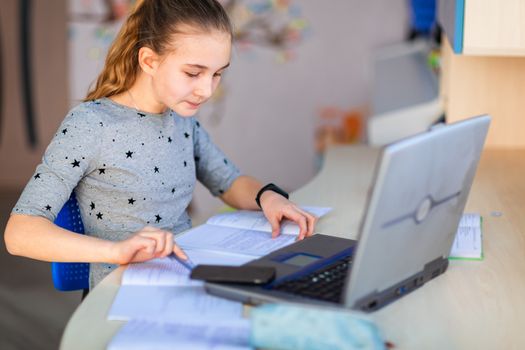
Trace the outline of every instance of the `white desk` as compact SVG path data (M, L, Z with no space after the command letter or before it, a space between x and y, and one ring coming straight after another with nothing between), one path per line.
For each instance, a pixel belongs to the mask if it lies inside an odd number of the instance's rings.
M484 251L486 258L482 261L451 261L447 272L414 292L371 315L387 339L396 344L397 349L521 349L525 343L525 238L525 150L515 151L484 151L467 206L467 211L479 212L483 217ZM378 152L362 146L333 148L328 152L322 171L308 184L291 195L297 203L332 207L336 209L319 222L316 232L354 238L357 233ZM106 314L118 289L123 268L119 268L102 281L88 296L75 312L66 327L61 344L61 349L103 349L124 322L106 321ZM500 217L490 215L494 211L502 212Z

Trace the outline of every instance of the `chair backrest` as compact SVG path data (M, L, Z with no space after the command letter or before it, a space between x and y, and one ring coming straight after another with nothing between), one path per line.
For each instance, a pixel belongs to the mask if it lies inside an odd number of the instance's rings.
M51 262L53 282L56 289L62 291L69 291L85 289L89 288L89 263L73 263ZM63 228L80 234L84 234L84 228L75 194L73 192L68 200L58 214L54 224Z

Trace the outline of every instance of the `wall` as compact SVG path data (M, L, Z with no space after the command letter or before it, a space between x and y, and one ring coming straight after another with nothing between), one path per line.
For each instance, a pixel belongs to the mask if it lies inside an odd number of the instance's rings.
M334 106L343 109L350 109L367 105L370 94L369 62L374 48L401 41L405 37L408 20L407 0L335 0L328 2L313 0L294 1L300 8L301 14L309 23L310 35L294 49L296 57L285 63L276 63L276 51L263 47L254 47L248 52L236 48L232 58L232 65L224 79L225 96L220 120L214 119L213 106L209 106L202 111L200 118L214 139L245 173L254 175L264 182L274 181L290 191L305 184L315 173L314 131L320 108ZM19 92L18 53L16 33L17 0L3 0L1 4L2 40L7 53L4 65L8 89L5 99L9 102L5 108L0 151L0 187L10 186L21 187L29 179L45 148L68 108L67 83L67 59L66 0L46 2L34 1L35 39L33 63L35 72L36 106L38 118L39 147L32 151L24 141ZM202 216L211 213L220 203L211 199L205 188L200 187L196 190L195 207Z
M264 48L254 48L254 53L249 55L237 50L233 57L231 66L223 81L229 93L224 108L224 116L217 126L204 110L201 116L204 124L224 150L241 168L245 173L254 175L264 182L274 181L289 191L297 189L309 181L315 173L314 131L320 108L327 106L349 109L369 104L371 79L370 72L371 57L375 48L402 41L406 32L408 20L407 2L403 0L340 0L327 2L314 0L295 1L300 4L303 17L310 23L311 33L295 50L296 58L287 63L276 63L274 51ZM217 201L209 201L206 190L198 186L195 198L196 207L208 215L213 207L221 204Z
M58 125L67 111L66 54L66 0L42 1L32 1L32 41L33 99L36 120L36 132L39 142L37 148L30 147L25 136L25 124L21 94L21 80L19 26L19 14L18 7L20 0L1 0L0 5L0 32L2 49L3 101L0 124L0 187L21 187L28 181Z

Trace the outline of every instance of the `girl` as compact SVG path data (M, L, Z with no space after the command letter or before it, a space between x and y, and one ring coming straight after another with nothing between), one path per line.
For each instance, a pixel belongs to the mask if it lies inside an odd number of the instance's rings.
M163 257L173 253L184 260L188 258L174 242L173 235L192 227L186 209L191 199L196 179L227 204L240 209L262 209L272 226L272 237L279 235L279 222L286 217L300 224L300 239L313 233L315 218L286 199L287 195L275 186L264 186L252 177L242 176L232 163L212 142L206 132L193 117L203 103L211 97L230 61L232 30L227 14L216 0L146 0L138 2L109 50L103 71L84 102L71 110L61 125L12 212L5 231L6 245L9 253L47 261L77 261L90 262L90 289L94 286L117 265ZM74 234L53 224L54 219L74 189L87 235Z

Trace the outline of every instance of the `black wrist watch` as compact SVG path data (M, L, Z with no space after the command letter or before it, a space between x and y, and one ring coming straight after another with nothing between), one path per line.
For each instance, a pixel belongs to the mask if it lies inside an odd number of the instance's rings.
M288 199L289 197L288 193L283 190L274 184L273 183L269 183L260 189L257 194L255 200L258 206L262 209L260 202L260 198L261 196L264 192L269 190L277 193Z

